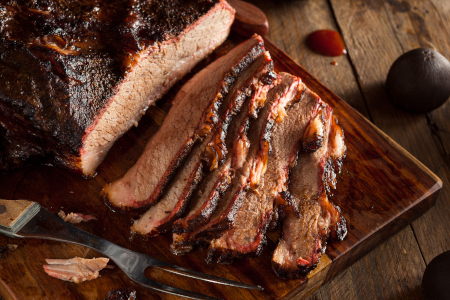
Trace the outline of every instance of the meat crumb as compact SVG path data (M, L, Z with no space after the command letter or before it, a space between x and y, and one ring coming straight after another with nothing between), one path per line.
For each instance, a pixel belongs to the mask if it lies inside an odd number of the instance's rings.
M109 258L101 258L85 259L78 257L70 259L46 259L47 265L43 266L45 272L49 275L55 278L67 281L78 283L95 279L99 277L99 271L107 267L107 263L109 262Z
M3 256L5 256L12 251L17 249L18 247L18 245L12 244L5 244L7 245L0 246L0 259Z
M97 218L93 216L89 215L85 215L80 213L74 213L72 212L67 215L66 215L64 211L60 210L60 211L58 214L58 216L64 220L66 222L73 224L77 224L81 222L86 222L92 220L97 220Z
M113 290L109 292L108 293L107 298L103 299L106 300L136 300L136 290L133 288L121 288L123 289Z

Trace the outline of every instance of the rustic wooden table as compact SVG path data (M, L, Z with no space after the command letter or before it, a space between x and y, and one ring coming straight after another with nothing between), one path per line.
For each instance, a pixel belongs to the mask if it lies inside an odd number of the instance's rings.
M384 91L384 83L389 68L396 58L406 51L419 47L430 47L431 43L446 57L450 59L450 0L419 0L413 1L383 0L249 0L262 9L268 17L270 26L268 38L286 52L312 74L422 162L440 177L444 185L435 206L425 214L319 289L307 299L420 299L422 276L426 266L435 256L450 249L450 160L450 101L440 108L428 114L411 114L400 110L391 105ZM308 34L319 29L332 29L340 31L346 43L348 55L335 58L320 56L307 48L304 41ZM69 257L86 253L82 247L74 248L64 245L52 246ZM43 263L36 261L22 270L41 270ZM31 287L39 286L39 282L47 282L49 278L45 277L30 283ZM11 188L4 197L16 198L20 196ZM96 183L91 183L89 189L102 188ZM39 292L30 288L30 294ZM48 298L47 294L41 293L42 298ZM73 297L83 294L72 293ZM25 287L29 282L22 282ZM35 198L39 200L40 193ZM101 209L106 210L101 204Z
M421 282L425 268L435 256L450 249L450 101L429 114L413 114L399 110L390 103L384 90L385 79L391 64L403 53L418 47L434 47L450 60L450 2L446 0L423 0L411 1L389 0L281 0L253 0L252 2L266 13L270 26L268 38L286 52L317 78L422 162L442 179L444 185L436 205L425 214L314 293L309 299L421 299ZM348 55L335 58L325 57L314 53L305 46L305 39L308 34L318 29L334 29L341 33L346 44ZM331 65L332 61L336 61L338 65Z

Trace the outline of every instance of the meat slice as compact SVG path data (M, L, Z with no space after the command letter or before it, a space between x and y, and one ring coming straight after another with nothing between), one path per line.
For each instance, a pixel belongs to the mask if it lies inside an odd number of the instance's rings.
M66 215L64 211L61 210L58 214L58 216L64 220L66 222L73 224L77 224L83 222L87 222L93 220L97 220L97 218L91 215L86 215L79 213L74 213L72 212Z
M270 146L271 150L267 166L267 170L264 174L261 185L254 191L250 191L246 196L231 229L225 231L221 237L210 243L208 260L215 260L220 263L229 263L236 257L251 257L259 254L266 242L266 232L273 215L274 202L278 193L286 189L290 167L295 162L300 145L311 116L321 100L316 95L307 90L304 84L299 84L297 94L291 94L292 98L274 125Z
M153 206L137 220L133 224L131 228L132 231L143 235L156 236L170 229L173 221L182 215L188 203L187 201L203 177L204 173L204 165L201 159L201 155L205 148L196 146L181 169L175 176L172 183L169 187L168 191L157 204Z
M234 97L244 99L239 106L240 109L244 101L244 106L233 120L227 120L212 138L206 149L204 156L209 168L215 169L207 174L193 198L186 217L178 220L174 223L174 227L173 231L178 233L191 231L196 227L207 221L216 207L220 197L228 188L236 170L236 166L232 166L232 159L234 150L233 148L239 141L236 137L242 137L243 133L239 135L241 131L248 127L248 120L250 116L255 114L255 102L264 103L262 99L266 93L276 76L273 72L273 64L268 51L264 56L260 58L261 61L257 71L248 78L242 89L237 91ZM225 160L225 163L218 168L217 165Z
M174 221L183 214L192 194L203 175L204 171L202 157L202 153L214 153L214 158L211 159L212 155L205 155L209 158L207 161L209 168L217 168L218 163L222 160L220 152L226 152L224 139L227 135L228 128L233 118L240 110L245 100L252 92L256 88L263 85L262 80L265 80L266 74L273 70L273 64L268 52L266 52L241 74L223 102L221 111L218 115L221 119L216 129L211 136L206 137L203 143L194 152L198 152L189 157L186 163L181 169L169 186L168 191L156 205L151 208L138 220L132 225L132 231L149 236L155 236L169 229ZM225 167L223 171L228 175L220 176L222 180L227 178L229 173L229 168ZM218 183L223 185L225 182Z
M297 164L293 169L290 177L289 192L282 193L281 197L286 202L282 212L284 216L282 236L273 255L272 262L273 268L280 277L289 278L306 276L309 271L315 268L325 248L330 231L334 232L333 236L338 239L343 239L346 234L345 220L338 208L328 201L325 186L330 183L335 184L331 178L335 178L330 172L340 172L340 165L346 153L343 132L332 113L331 108L324 103L321 103L311 121L303 139L310 145L320 145L316 147L305 147L299 156ZM317 138L313 144L309 142Z
M258 119L251 123L248 135L250 146L245 164L242 168L237 170L230 187L225 193L218 206L207 223L191 232L184 234L174 234L174 239L171 248L175 253L180 254L191 250L193 245L199 243L207 243L213 239L220 237L223 231L228 229L235 220L237 213L248 190L252 186L258 186L260 178L265 171L269 154L271 133L275 120L280 117L284 112L284 108L297 92L298 87L300 83L298 79L287 74L283 73L279 77L274 87L268 92L265 104L260 113Z
M99 277L99 271L105 268L110 259L106 258L85 259L77 257L70 259L46 259L47 265L43 266L46 273L51 276L63 280L78 283L95 279Z
M179 0L139 1L121 0L80 1L19 1L13 0L0 3L0 122L0 168L6 169L16 167L32 160L49 162L92 176L114 142L139 120L146 109L162 96L173 84L226 39L234 17L234 10L223 0Z
M263 38L255 35L250 39L242 43L198 73L182 87L173 101L172 107L166 116L161 126L148 142L143 153L133 167L128 170L124 177L104 187L102 193L112 205L119 207L140 207L156 201L178 167L184 160L190 152L194 144L198 142L213 130L218 121L217 113L221 106L223 100L227 95L240 74L258 57L264 52Z

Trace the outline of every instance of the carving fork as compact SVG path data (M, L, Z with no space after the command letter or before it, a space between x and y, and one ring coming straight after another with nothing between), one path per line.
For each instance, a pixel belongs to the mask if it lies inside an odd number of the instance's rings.
M264 290L259 286L255 286L213 276L179 267L121 247L103 239L91 234L63 221L62 219L54 215L37 203L25 200L4 200L0 199L0 233L12 237L47 239L76 244L88 247L101 253L113 260L120 269L132 280L138 284L157 291L193 299L218 299L206 295L166 285L153 281L144 275L144 270L148 267L154 267L169 272L205 281L242 288Z

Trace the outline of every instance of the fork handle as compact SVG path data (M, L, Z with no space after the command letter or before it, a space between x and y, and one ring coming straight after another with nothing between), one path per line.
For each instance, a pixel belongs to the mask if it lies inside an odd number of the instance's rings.
M13 231L15 227L23 219L31 218L35 212L36 203L31 201L25 200L8 200L0 199L0 227L5 230Z

